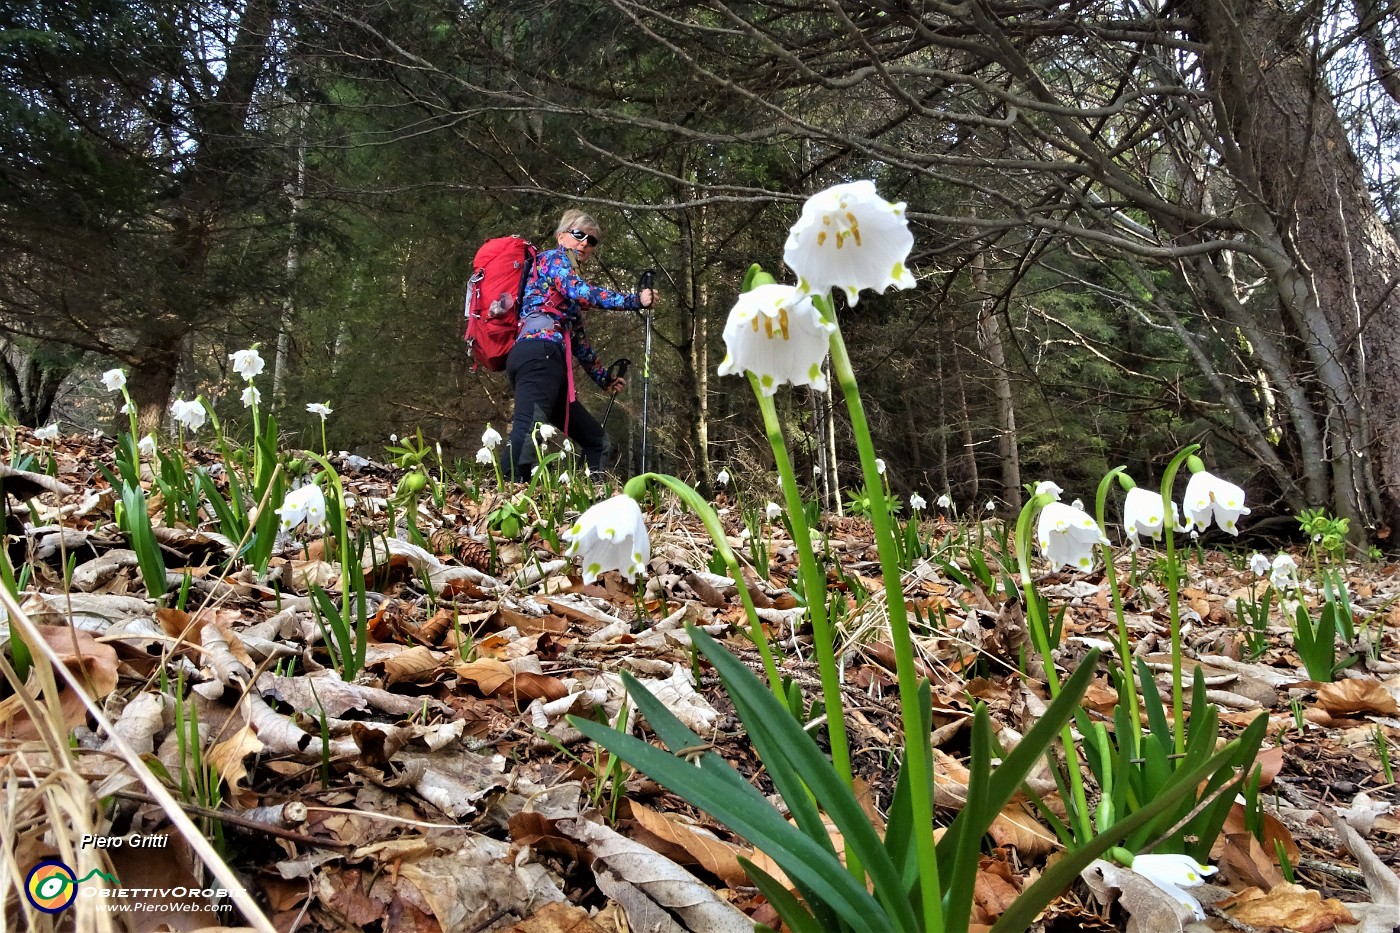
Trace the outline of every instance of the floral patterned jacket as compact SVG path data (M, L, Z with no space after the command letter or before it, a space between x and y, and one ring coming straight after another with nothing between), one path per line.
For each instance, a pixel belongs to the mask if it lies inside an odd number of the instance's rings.
M616 291L587 284L574 270L569 251L561 246L538 253L522 299L520 340L549 340L561 346L565 346L565 330L569 335L569 345L573 355L598 385L605 388L608 381L606 369L588 340L583 327L582 311L585 306L615 310L640 309L640 295Z

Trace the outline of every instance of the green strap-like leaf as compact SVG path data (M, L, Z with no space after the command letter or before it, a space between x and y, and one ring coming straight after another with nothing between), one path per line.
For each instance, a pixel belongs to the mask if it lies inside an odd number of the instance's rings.
M1173 785L1136 813L1114 824L1080 849L1066 854L1049 865L1039 879L1022 893L992 927L991 933L1022 933L1029 929L1039 912L1069 886L1084 868L1135 830L1145 825L1176 805L1193 790L1197 783L1238 754L1238 743L1232 743L1215 756L1192 769L1184 769L1175 775Z
M809 735L787 712L751 671L701 629L687 625L691 637L720 674L758 752L777 784L780 770L790 770L783 780L799 782L796 792L801 798L801 785L806 785L841 832L847 849L853 852L873 882L875 895L888 911L890 920L900 929L914 929L916 922L911 904L903 897L901 879L872 824L853 793ZM797 818L802 801L789 798L784 792L784 799Z
M1050 746L1061 729L1068 721L1095 673L1099 652L1095 649L1087 655L1073 675L1065 681L1059 694L1036 723L989 777L985 808L978 812L964 806L938 847L939 862L956 856L948 841L951 836L956 842L956 834L971 831L979 841L999 812L1021 787L1027 775Z
M895 931L880 904L856 881L835 856L787 821L767 801L737 794L728 782L712 780L713 775L636 738L593 721L570 717L570 722L586 736L748 839L754 846L769 855L793 881L803 886L806 891L819 892L831 909L856 929Z
M782 920L786 928L795 933L834 933L831 927L823 925L808 908L771 875L741 856L737 860L762 895L767 899Z
M947 879L944 896L944 928L947 933L964 933L968 928L980 853L981 836L970 831L974 824L963 826L951 864L940 862ZM978 703L975 710L971 738L971 753L965 812L986 813L990 789L992 740L990 721L985 704Z

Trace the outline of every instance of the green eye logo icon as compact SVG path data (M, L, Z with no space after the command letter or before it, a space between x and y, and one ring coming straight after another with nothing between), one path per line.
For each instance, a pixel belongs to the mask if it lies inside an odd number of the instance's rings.
M66 863L55 859L39 862L29 872L26 879L25 894L31 905L38 910L47 913L56 914L68 908L76 898L79 884L97 875L109 884L115 885L119 883L115 877L95 869L82 879L78 879Z
M52 914L58 913L69 907L76 898L78 882L73 872L64 862L57 860L47 860L34 866L27 875L25 892L30 904L40 911Z

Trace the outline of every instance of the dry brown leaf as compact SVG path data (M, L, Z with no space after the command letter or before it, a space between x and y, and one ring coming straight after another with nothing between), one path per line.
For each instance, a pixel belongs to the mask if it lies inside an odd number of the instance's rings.
M1003 808L988 829L988 833L997 845L1015 847L1026 862L1033 862L1053 851L1058 844L1055 835L1044 826L1018 802L1013 801Z
M118 683L118 656L112 645L100 642L89 633L70 627L38 626L38 632L64 666L74 673L93 699L101 699L113 691ZM14 739L27 740L38 737L39 733L17 694L0 701L0 731ZM87 715L82 699L60 680L58 702L66 728L85 722ZM46 704L39 700L41 707L46 709Z
M993 924L1020 895L1022 881L999 851L995 856L981 856L974 888L974 909L973 920L980 923Z
M544 906L522 922L509 928L503 933L607 933L605 928L595 923L586 910L563 902L553 902Z
M257 667L228 625L216 619L204 623L200 629L200 639L203 649L203 659L218 681L227 687L237 690L245 689L251 677L251 671Z
M744 850L716 838L713 834L673 813L660 813L632 801L630 809L631 816L644 828L664 840L679 846L689 854L694 862L725 882L731 888L748 885L749 881L737 859Z
M1221 838L1219 862L1225 877L1235 882L1268 889L1283 883L1284 879L1280 869L1276 864L1271 850L1267 851L1250 832L1224 832Z
M1271 786L1274 780L1283 768L1285 761L1284 749L1281 745L1260 750L1255 760L1255 764L1261 768L1260 781L1259 785L1261 789Z
M258 797L242 785L248 773L243 761L246 756L261 752L266 747L257 737L251 725L245 725L227 740L217 743L206 754L206 760L213 765L229 790L240 806L245 807L256 805Z
M1320 933L1333 929L1339 924L1353 924L1358 921L1339 900L1333 898L1323 899L1320 894L1293 884L1282 884L1272 888L1269 892L1241 902L1242 894L1230 899L1234 903L1227 912L1234 921L1258 928L1279 927L1299 933Z
M1088 885L1099 903L1105 905L1112 903L1116 890L1118 899L1129 917L1125 933L1182 933L1184 925L1196 918L1190 906L1184 905L1144 876L1106 861L1096 860L1081 872L1081 877Z
M391 686L398 683L423 683L431 681L443 665L443 656L422 645L417 645L385 659L382 663L386 684Z
M600 890L624 904L633 929L674 929L672 917L694 933L751 933L754 925L744 914L717 896L713 890L676 864L607 827L578 819L559 821L558 827L562 833L587 845L593 857L595 874Z
M1400 712L1400 708L1395 699L1374 678L1358 678L1320 685L1317 691L1317 703L1332 716L1356 714L1394 715Z

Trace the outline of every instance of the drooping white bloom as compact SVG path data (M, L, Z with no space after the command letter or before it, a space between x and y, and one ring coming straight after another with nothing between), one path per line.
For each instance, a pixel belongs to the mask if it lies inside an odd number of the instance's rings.
M493 464L495 459L493 451L490 447L483 446L476 452L475 459L478 464L489 465Z
M207 413L203 405L197 400L176 399L171 406L172 417L185 428L192 431L197 431L205 424L207 417Z
M482 436L482 444L484 449L493 450L502 442L503 438L501 434L497 431L488 423L487 427Z
M138 443L138 451L142 456L149 457L155 456L157 447L154 437L148 434L140 439Z
M561 446L564 453L568 454L572 454L574 450L574 443L566 436Z
M994 500L989 499L985 504L984 511L989 513L995 511L996 505Z
M936 505L941 509L950 509L953 504L951 497L947 494L941 494L936 501Z
M241 399L244 407L252 407L260 404L260 391L254 386L250 384L242 392Z
M122 369L116 368L104 372L102 379L104 386L110 391L118 391L125 387L126 383L126 374Z
M791 229L784 248L784 261L799 276L801 289L807 294L825 294L835 287L844 290L850 305L856 306L860 289L882 291L891 285L911 289L917 282L905 263L914 241L904 212L905 202L890 203L879 196L872 180L863 180L831 187L808 198L800 218Z
M815 477L820 477L822 473L822 469L819 464L815 464L812 468L812 475Z
M883 476L886 470L886 465L882 458L875 458L876 473Z
M1258 576L1265 576L1270 572L1271 566L1271 562L1266 556L1258 552L1251 554L1249 565L1252 572Z
M59 427L57 423L53 423L42 428L35 429L33 435L36 440L45 441L55 441L59 436Z
M774 502L771 501L767 503L765 510L769 521L776 521L782 514L783 509Z
M229 355L234 371L244 379L250 381L262 372L264 368L264 362L256 349L239 350Z
M308 403L306 407L307 412L318 415L324 421L333 411L327 403Z
M570 479L568 472L562 472L558 478L558 484L561 486L568 486Z
M1134 487L1127 492L1123 512L1123 526L1133 548L1139 547L1139 534L1155 540L1161 539L1163 524L1162 495L1140 487Z
M924 510L927 504L926 500L916 492L911 495L909 502L911 510L918 512Z
M828 352L830 335L835 329L835 324L824 321L810 299L799 294L792 286L768 283L741 294L730 313L723 332L727 353L717 371L720 376L753 373L762 392L771 397L782 383L808 385L818 391L827 391L827 381L821 366Z
M715 480L719 486L728 486L731 480L730 475L727 470L723 469L716 475Z
M1093 545L1098 544L1108 544L1093 518L1083 511L1058 502L1051 502L1041 511L1037 526L1037 540L1043 553L1055 567L1068 566L1083 570L1089 570L1093 564Z
M1183 501L1183 507L1188 519L1188 526L1203 531L1208 528L1213 518L1219 527L1233 535L1238 535L1237 522L1241 515L1248 514L1251 510L1244 506L1245 494L1242 488L1203 470L1193 474L1188 482Z
M1071 507L1080 510L1084 510L1084 504L1082 499L1078 498L1071 501Z
M1299 588L1299 582L1297 573L1298 569L1296 562L1288 553L1279 553L1268 568L1270 582L1280 593Z
M1057 501L1063 490L1058 484L1053 481L1040 481L1035 488L1035 495L1047 493L1053 496Z
M288 533L302 522L306 522L308 533L320 534L324 528L326 512L326 505L324 495L320 487L313 483L301 487L287 494L282 505L276 511L281 518L281 530Z
M546 442L552 438L559 431L553 424L540 422L537 426L538 434L541 443Z
M1205 876L1217 872L1215 867L1201 865L1189 856L1182 854L1143 854L1134 857L1131 871L1146 879L1173 898L1184 907L1190 909L1197 920L1206 919L1199 901L1184 888L1195 887L1204 884Z
M581 556L584 584L593 583L600 574L608 570L618 570L631 582L644 567L650 556L650 541L641 510L635 501L626 495L619 495L598 503L584 512L563 537L570 542L565 556Z

